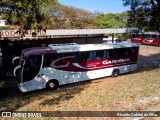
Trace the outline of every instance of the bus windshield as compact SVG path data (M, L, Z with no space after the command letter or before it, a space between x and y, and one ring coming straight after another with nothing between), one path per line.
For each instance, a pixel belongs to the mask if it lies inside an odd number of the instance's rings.
M38 73L41 67L42 55L38 55L36 56L32 56L25 60L23 66L23 82L25 82L31 80L35 77L36 77L36 76Z

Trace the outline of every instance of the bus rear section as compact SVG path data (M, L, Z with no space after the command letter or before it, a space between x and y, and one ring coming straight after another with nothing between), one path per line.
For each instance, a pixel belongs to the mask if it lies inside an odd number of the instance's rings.
M151 32L146 33L148 32L141 34L132 35L131 42L145 45L152 45L160 47L160 34L159 33Z
M14 70L14 74L17 78L19 89L24 92L32 91L45 88L52 89L56 89L60 85L95 79L108 76L112 76L115 77L121 74L133 71L135 71L137 67L138 54L139 48L138 44L132 43L119 43L109 44L103 43L101 44L87 44L83 45L71 44L54 44L50 45L46 48L37 48L27 49L23 51L21 56L19 60L20 64Z
M152 45L160 47L160 38L147 38L149 39L144 39L142 42L142 44L147 45Z
M133 36L132 34L131 41L133 43L143 44L142 43L142 42L145 38L144 35L140 34L134 34Z

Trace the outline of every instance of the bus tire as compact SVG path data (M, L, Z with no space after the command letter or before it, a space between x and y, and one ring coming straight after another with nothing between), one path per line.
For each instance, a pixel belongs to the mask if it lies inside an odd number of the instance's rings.
M56 80L49 80L46 85L46 88L50 90L54 90L58 88L59 86L59 82Z
M159 42L158 47L160 47L160 43Z
M119 69L114 69L112 72L112 77L117 77L119 74Z

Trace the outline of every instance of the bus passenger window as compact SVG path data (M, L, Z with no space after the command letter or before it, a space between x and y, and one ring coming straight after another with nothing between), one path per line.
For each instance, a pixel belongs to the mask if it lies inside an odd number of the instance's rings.
M95 52L90 52L89 59L91 61L95 59Z
M83 53L79 53L79 60L83 62L88 61L89 61L89 52L81 52Z
M133 55L137 54L138 52L138 48L130 48L130 54Z
M125 48L127 49L122 49L123 58L124 57L129 57L129 53L128 50L130 49Z
M102 59L103 53L103 51L96 51L96 60L98 60Z
M109 58L118 58L119 56L119 49L111 49L113 50L109 50Z
M103 51L103 58L101 59L105 59L109 58L109 56L108 51L104 50L106 51Z
M78 53L75 53L73 54L74 58L73 56L73 61L71 62L75 63L78 63Z
M63 59L56 62L55 65L57 67L64 66L68 64L68 60L70 60L70 58L66 59L68 58L64 59Z
M48 55L44 55L44 60L43 67L49 67L52 62L57 59L57 55L55 54L46 54Z

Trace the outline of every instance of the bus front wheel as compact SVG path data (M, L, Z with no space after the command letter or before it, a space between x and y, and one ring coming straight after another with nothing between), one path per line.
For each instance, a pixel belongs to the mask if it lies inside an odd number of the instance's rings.
M54 90L58 88L59 84L57 80L51 80L47 82L46 87L46 88L50 90Z
M112 77L117 77L119 74L119 69L114 69L112 73Z

